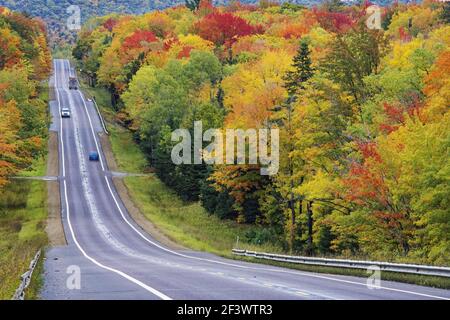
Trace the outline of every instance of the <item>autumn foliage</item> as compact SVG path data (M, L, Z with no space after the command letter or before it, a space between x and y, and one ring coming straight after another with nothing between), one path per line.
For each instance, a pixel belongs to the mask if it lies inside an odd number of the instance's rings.
M206 16L195 25L197 32L201 37L214 43L219 46L222 45L229 47L241 37L257 33L262 33L262 27L258 26L252 26L245 20L230 13L223 13L215 12Z
M129 50L144 47L150 43L157 41L157 39L153 32L144 30L138 30L124 40L123 45L123 49L125 50Z
M356 19L350 15L342 12L331 12L315 8L313 11L315 17L322 27L327 30L334 32L338 32L338 33L347 31L349 29L356 23Z
M449 163L448 159L450 82L450 32L443 3L429 1L419 4L394 4L385 8L381 16L381 29L368 29L365 22L368 1L359 5L345 5L339 1L330 1L312 9L288 2L261 1L260 5L245 5L235 2L225 7L215 7L208 1L191 1L189 8L182 6L138 16L111 16L94 19L81 33L75 52L91 82L109 89L120 122L133 132L159 177L186 201L200 201L207 211L221 218L260 225L267 239L258 234L249 236L248 242L268 241L294 253L334 255L450 265ZM170 161L171 131L181 128L192 130L195 121L203 120L204 128L245 129L276 128L280 130L280 167L277 175L269 177L259 175L260 165L175 165ZM5 32L3 47L8 47L8 58L1 58L6 65L23 59L15 45L17 34Z
M43 142L46 133L45 104L36 97L36 90L37 82L48 77L51 66L51 59L45 36L45 28L40 20L28 18L19 14L2 9L0 13L0 153L0 188L7 184L9 178L20 170L26 169L34 158L42 154L44 146Z
M111 32L116 24L117 24L117 20L112 18L108 18L103 24L103 27L107 29L107 30Z

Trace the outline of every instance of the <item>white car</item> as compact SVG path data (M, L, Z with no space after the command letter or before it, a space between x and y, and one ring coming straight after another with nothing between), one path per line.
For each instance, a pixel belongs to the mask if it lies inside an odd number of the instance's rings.
M62 108L61 111L61 117L64 118L69 118L71 117L71 113L69 108Z

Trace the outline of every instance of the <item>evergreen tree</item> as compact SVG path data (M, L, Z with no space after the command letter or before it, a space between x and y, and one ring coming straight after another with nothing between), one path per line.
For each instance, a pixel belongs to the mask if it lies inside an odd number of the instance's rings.
M299 91L305 89L304 83L310 79L314 73L308 44L305 40L301 40L297 54L293 60L293 70L287 72L284 78L285 83L284 85L288 92L289 96L285 104L281 106L280 110L282 113L283 122L282 129L283 134L286 138L282 148L289 155L294 151L295 143L294 137L295 133L292 121L293 109L293 104L297 98ZM286 167L282 169L284 176L282 183L286 192L284 201L287 205L289 213L289 222L286 226L289 234L288 239L289 247L291 252L294 250L296 234L301 233L301 229L296 217L301 215L303 210L302 201L294 194L294 189L297 182L293 180L297 169L293 158L288 156ZM296 211L297 206L299 211L298 215Z
M312 66L312 62L310 56L311 51L310 50L307 41L302 40L296 56L294 57L293 64L294 70L287 72L284 78L286 88L291 98L296 96L299 90L304 88L303 84L313 76L314 70Z
M450 22L450 2L445 2L443 5L443 10L440 17L443 21L444 23L449 24Z
M322 7L326 9L327 11L332 12L341 12L345 5L343 1L339 0L327 0L322 3Z
M224 103L225 93L222 87L222 86L219 85L219 87L216 96L217 103L218 105L222 110L225 109Z
M187 8L188 8L192 11L196 11L199 8L201 0L185 0L185 4Z

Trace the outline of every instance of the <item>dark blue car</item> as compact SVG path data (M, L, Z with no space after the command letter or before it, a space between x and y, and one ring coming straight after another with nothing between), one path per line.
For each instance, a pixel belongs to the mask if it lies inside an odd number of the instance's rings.
M99 154L96 152L90 152L89 156L89 160L92 161L99 161Z

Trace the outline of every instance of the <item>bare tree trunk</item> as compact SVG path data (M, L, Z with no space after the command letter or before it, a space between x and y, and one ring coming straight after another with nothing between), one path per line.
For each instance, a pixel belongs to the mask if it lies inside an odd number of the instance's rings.
M313 246L313 223L314 223L312 215L312 207L313 203L312 201L308 201L307 204L307 218L308 234L307 247L307 251L308 255L313 255L314 251Z
M296 230L296 222L295 205L295 201L293 197L293 193L291 193L291 198L289 201L289 207L291 211L291 217L290 236L290 242L289 240L290 251L292 254L294 247L295 238Z

